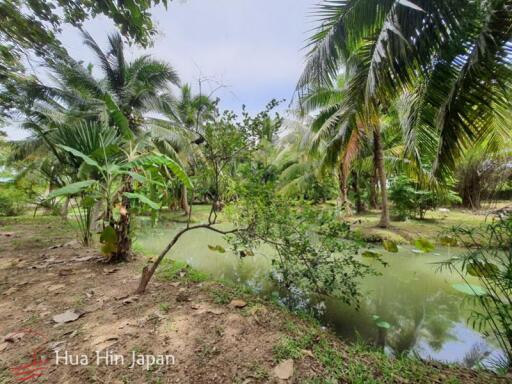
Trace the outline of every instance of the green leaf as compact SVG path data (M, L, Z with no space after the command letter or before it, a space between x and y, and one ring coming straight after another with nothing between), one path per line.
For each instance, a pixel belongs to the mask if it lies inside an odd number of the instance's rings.
M482 296L487 294L487 292L483 287L476 285L463 283L459 283L457 284L453 284L452 287L458 291L468 295L475 296Z
M107 226L100 235L100 243L102 243L101 251L106 257L113 253L117 251L117 234L112 226Z
M382 257L382 254L376 252L370 251L366 251L362 253L362 256L368 258L378 258Z
M466 266L466 270L469 275L477 277L482 277L491 278L496 277L499 272L499 267L496 265L488 262L482 263L472 262L474 263L470 263Z
M193 184L183 168L175 161L165 155L156 153L150 155L144 156L130 163L133 166L165 166L170 169L175 176L189 189L193 188Z
M429 240L422 238L415 240L415 247L419 250L425 253L428 253L434 250L436 248L435 247Z
M119 128L123 136L127 139L133 139L134 137L133 133L129 127L129 122L125 115L122 112L117 104L113 99L110 94L106 93L103 98L108 109L110 115L112 119Z
M383 240L383 246L386 251L393 253L397 253L398 252L398 248L397 243L391 240Z
M213 251L221 253L225 253L226 251L222 246L218 245L214 246L210 245L208 245L208 248Z
M377 327L385 329L389 329L391 328L391 324L385 321L380 321L376 322Z
M159 210L160 209L160 205L155 202L154 202L147 197L141 194L137 193L133 193L125 192L124 195L125 196L132 199L137 199L143 203L149 206L153 209L155 210Z
M64 145L58 144L57 146L72 154L77 157L82 159L85 163L98 169L102 170L102 168L95 160L83 153L73 148Z
M93 180L88 180L79 182L69 184L63 187L53 191L46 197L46 200L50 200L60 196L70 196L78 194L97 183L97 181Z

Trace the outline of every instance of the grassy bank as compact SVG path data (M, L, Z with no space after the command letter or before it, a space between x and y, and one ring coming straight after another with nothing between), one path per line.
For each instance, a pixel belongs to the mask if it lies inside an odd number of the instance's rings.
M300 314L294 314L273 302L251 294L243 287L208 281L206 276L181 263L166 262L145 296L132 297L144 259L139 258L127 264L106 266L95 249L83 249L74 241L73 228L58 217L0 218L0 304L4 310L0 315L0 328L6 334L21 326L34 328L48 335L48 353L51 357L51 346L57 343L72 351L92 351L97 340L122 355L140 351L155 353L166 351L177 354L177 365L172 367L154 367L150 370L130 370L119 367L78 367L60 366L50 370L40 382L94 383L98 382L125 383L165 383L170 382L193 383L277 383L279 374L291 374L284 382L303 383L490 383L507 381L491 373L480 372L407 358L388 358L380 350L364 344L348 344L339 339L313 319ZM8 344L0 354L0 383L14 383L8 368L30 353L31 345L21 342L15 345ZM76 321L57 327L53 325L52 316L73 307L86 313Z
M473 228L483 225L487 221L492 220L493 215L490 210L474 211L462 209L454 208L447 211L440 211L428 212L424 220L414 219L409 219L405 221L392 221L390 227L385 229L378 227L380 216L380 212L376 211L371 211L358 215L349 216L343 219L351 224L353 229L357 236L366 241L371 242L380 242L383 240L392 240L400 244L406 244L419 238L425 238L435 242L441 235L446 235L452 228L462 226Z

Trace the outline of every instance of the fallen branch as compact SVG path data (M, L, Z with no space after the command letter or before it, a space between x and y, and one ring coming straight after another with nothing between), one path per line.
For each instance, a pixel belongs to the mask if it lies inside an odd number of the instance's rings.
M145 266L143 269L141 279L138 287L134 294L143 294L147 287L156 270L164 258L167 254L184 234L190 231L198 229L205 229L224 235L232 234L238 232L238 229L228 230L230 231L224 231L214 227L214 223L210 224L203 224L192 226L188 226L176 234L172 240L161 253L157 259L149 266Z

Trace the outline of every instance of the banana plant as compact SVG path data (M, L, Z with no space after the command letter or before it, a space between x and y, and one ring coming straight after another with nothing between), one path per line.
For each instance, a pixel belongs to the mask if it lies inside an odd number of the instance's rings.
M152 152L141 155L133 155L123 156L121 160L111 154L121 150L116 146L102 148L103 158L101 162L74 148L64 145L57 145L60 149L69 153L82 161L79 174L86 176L83 180L69 184L52 192L47 197L48 201L59 197L68 197L74 200L77 208L76 217L83 236L83 242L88 245L92 237L90 228L93 220L93 209L96 204L104 207L102 217L103 229L99 238L102 245L102 251L110 260L117 251L119 239L118 232L120 221L129 214L126 208L122 203L124 197L137 202L139 206L146 206L155 211L161 209L161 204L152 200L135 188L133 192L123 191L123 181L128 177L134 181L134 185L145 186L153 184L159 187L167 187L157 179L145 176L155 169L161 170L165 169L165 173L176 178L187 188L192 189L192 184L186 173L178 163L165 155L157 152Z

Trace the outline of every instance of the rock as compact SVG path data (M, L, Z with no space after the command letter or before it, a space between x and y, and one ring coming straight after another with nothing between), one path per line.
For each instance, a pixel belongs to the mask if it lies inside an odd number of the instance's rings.
M314 355L311 350L303 350L305 349L301 350L301 352L304 356L308 356L312 358L314 358Z
M184 292L179 292L176 298L176 301L179 302L186 302L191 300L188 294Z
M3 341L9 343L14 343L21 340L25 335L25 333L21 332L12 332L14 333L10 333L4 337Z
M293 375L294 371L294 363L292 359L288 359L283 361L274 368L273 371L274 376L281 380L286 380L290 379Z
M123 304L125 304L125 305L133 303L137 301L138 299L138 297L134 296L130 297L129 297L123 300Z
M76 309L72 309L63 313L53 316L53 321L59 324L61 324L75 321L81 317L84 313Z
M57 291L62 289L66 287L64 284L59 284L57 285L52 285L48 287L48 291L51 292Z
M229 306L235 308L243 308L247 306L247 303L243 300L239 299L235 299L230 302Z

